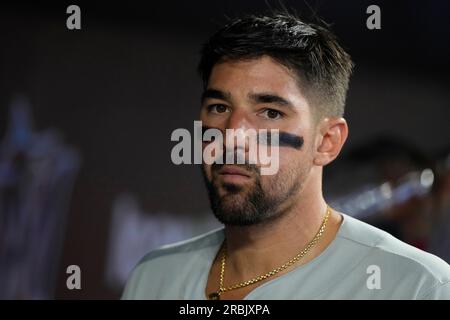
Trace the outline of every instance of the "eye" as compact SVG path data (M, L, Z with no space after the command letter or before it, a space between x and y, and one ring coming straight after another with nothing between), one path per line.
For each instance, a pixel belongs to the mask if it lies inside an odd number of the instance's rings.
M228 107L222 104L212 104L207 106L208 112L215 113L215 114L219 114L227 112L229 112Z
M277 110L273 109L265 109L261 114L265 117L272 120L276 120L281 118L285 115L283 113Z

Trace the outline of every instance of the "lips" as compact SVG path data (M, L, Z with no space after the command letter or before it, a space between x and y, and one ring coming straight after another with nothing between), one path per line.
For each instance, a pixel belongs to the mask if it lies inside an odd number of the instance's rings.
M250 174L245 170L238 167L225 165L227 166L224 166L217 172L221 175L235 175L247 177L250 177Z

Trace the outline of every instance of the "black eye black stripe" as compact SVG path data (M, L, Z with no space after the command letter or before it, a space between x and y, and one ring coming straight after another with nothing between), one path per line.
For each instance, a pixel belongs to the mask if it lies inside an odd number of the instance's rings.
M304 142L304 140L302 136L300 136L286 132L282 131L279 131L279 146L282 147L290 147L299 150L303 146ZM271 136L269 131L267 131L267 134L261 135L263 134L258 135L258 142L260 143L264 143L268 145L270 145L271 141ZM204 135L205 131L213 128L206 126L202 126L202 136Z

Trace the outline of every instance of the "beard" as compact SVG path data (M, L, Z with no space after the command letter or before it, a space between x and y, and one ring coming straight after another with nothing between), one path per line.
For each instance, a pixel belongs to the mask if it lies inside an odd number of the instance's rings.
M223 224L231 226L250 226L274 220L282 216L283 212L287 211L289 199L297 193L301 186L301 179L290 171L288 175L280 171L277 175L271 176L270 187L265 190L261 178L260 170L256 165L248 164L238 165L242 168L253 173L254 181L249 185L241 185L229 183L221 183L219 186L215 178L215 174L223 165L214 163L211 167L211 182L207 177L204 167L202 169L203 175L207 189L212 211L217 219ZM219 189L224 189L225 194L220 194Z

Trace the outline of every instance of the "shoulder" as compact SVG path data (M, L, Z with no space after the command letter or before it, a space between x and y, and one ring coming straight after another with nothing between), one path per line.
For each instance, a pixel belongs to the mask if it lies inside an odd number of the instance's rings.
M189 255L200 252L211 247L211 246L215 246L223 241L223 228L219 228L206 233L186 240L163 246L150 252L142 258L138 265L149 263L155 260L163 260L176 258L180 256Z
M166 287L175 274L181 283L183 276L188 277L191 270L195 270L198 265L204 261L207 265L210 261L209 256L216 251L224 239L223 228L220 228L193 238L183 241L163 246L148 253L141 259L132 271L127 282L122 298L124 299L135 298L139 296L151 296L148 285L151 284L153 288L160 287ZM145 292L140 291L145 290Z
M338 236L348 247L358 248L359 252L365 255L365 264L378 266L382 274L386 274L387 278L397 283L408 283L417 289L417 298L425 298L429 295L443 289L447 299L450 299L450 267L445 261L434 255L414 247L399 240L388 233L359 220L344 214L344 221Z

